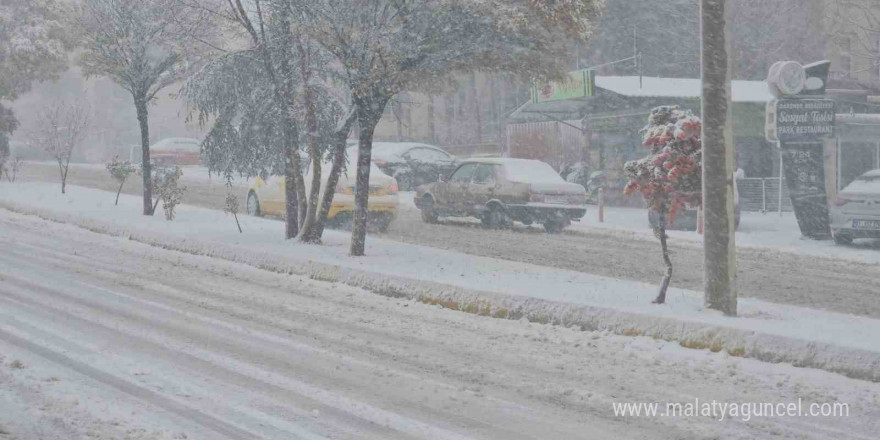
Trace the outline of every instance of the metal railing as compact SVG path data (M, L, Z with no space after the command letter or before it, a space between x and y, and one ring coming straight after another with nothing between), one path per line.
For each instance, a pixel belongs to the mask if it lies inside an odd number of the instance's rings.
M782 205L782 211L792 211L791 201L789 195L787 187L783 181L781 186L779 178L745 178L737 180L737 187L739 194L739 204L741 211L758 212L776 212L780 210L780 185L782 189L781 199Z

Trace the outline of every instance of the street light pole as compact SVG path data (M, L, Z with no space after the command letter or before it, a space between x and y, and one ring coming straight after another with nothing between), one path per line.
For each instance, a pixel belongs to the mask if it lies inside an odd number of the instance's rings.
M704 212L704 287L705 303L708 308L719 310L730 317L737 314L737 294L735 288L736 267L733 180L734 164L734 148L732 138L731 111L731 84L729 60L729 24L726 0L701 0L701 38L702 98L701 102L703 151L702 160L702 189Z

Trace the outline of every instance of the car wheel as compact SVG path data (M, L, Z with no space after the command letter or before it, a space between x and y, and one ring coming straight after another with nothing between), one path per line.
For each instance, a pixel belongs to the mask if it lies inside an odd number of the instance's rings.
M377 221L377 228L380 233L385 233L388 229L394 218L390 215L382 215Z
M258 199L255 193L252 190L248 195L246 205L246 210L247 214L253 216L262 217L262 213L260 207Z
M841 245L847 245L852 243L853 239L853 238L849 236L837 233L832 235L836 244Z
M485 227L491 229L505 229L510 227L510 219L508 214L500 206L492 206L483 216L482 220Z
M434 208L434 199L429 195L423 196L421 207L420 206L422 220L426 223L437 223L438 215Z
M548 221L544 223L544 228L548 234L558 234L562 232L566 224L563 221L555 220L552 221Z
M413 180L411 175L407 174L398 174L395 178L398 184L399 191L411 191L413 186Z

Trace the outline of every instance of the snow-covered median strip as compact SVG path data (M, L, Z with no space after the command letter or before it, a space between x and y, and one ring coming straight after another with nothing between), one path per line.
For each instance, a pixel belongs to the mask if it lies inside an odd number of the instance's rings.
M526 264L452 252L369 237L366 257L347 257L349 234L326 230L323 246L306 245L284 240L282 222L240 216L245 233L239 234L232 219L222 212L181 205L175 222L166 222L162 216L148 217L140 215L141 199L133 196L121 196L119 206L113 206L114 193L73 186L62 196L56 184L0 184L0 207L168 249L226 259L277 272L304 275L320 280L340 282L385 295L408 297L463 311L509 319L520 319L608 331L626 335L642 335L679 342L683 346L707 349L774 362L785 362L837 372L856 378L880 381L880 320L746 299L739 300L740 318L729 318L703 308L701 293L671 288L667 306L650 305L657 286Z

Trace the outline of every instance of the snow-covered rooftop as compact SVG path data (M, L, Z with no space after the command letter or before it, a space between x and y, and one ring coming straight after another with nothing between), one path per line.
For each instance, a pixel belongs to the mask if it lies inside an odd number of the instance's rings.
M640 97L674 97L697 98L701 97L701 80L690 78L663 78L642 76L640 85L640 76L597 76L595 81L597 87L625 96ZM744 102L765 103L773 99L765 81L755 81L733 80L731 85L732 91L732 102Z

